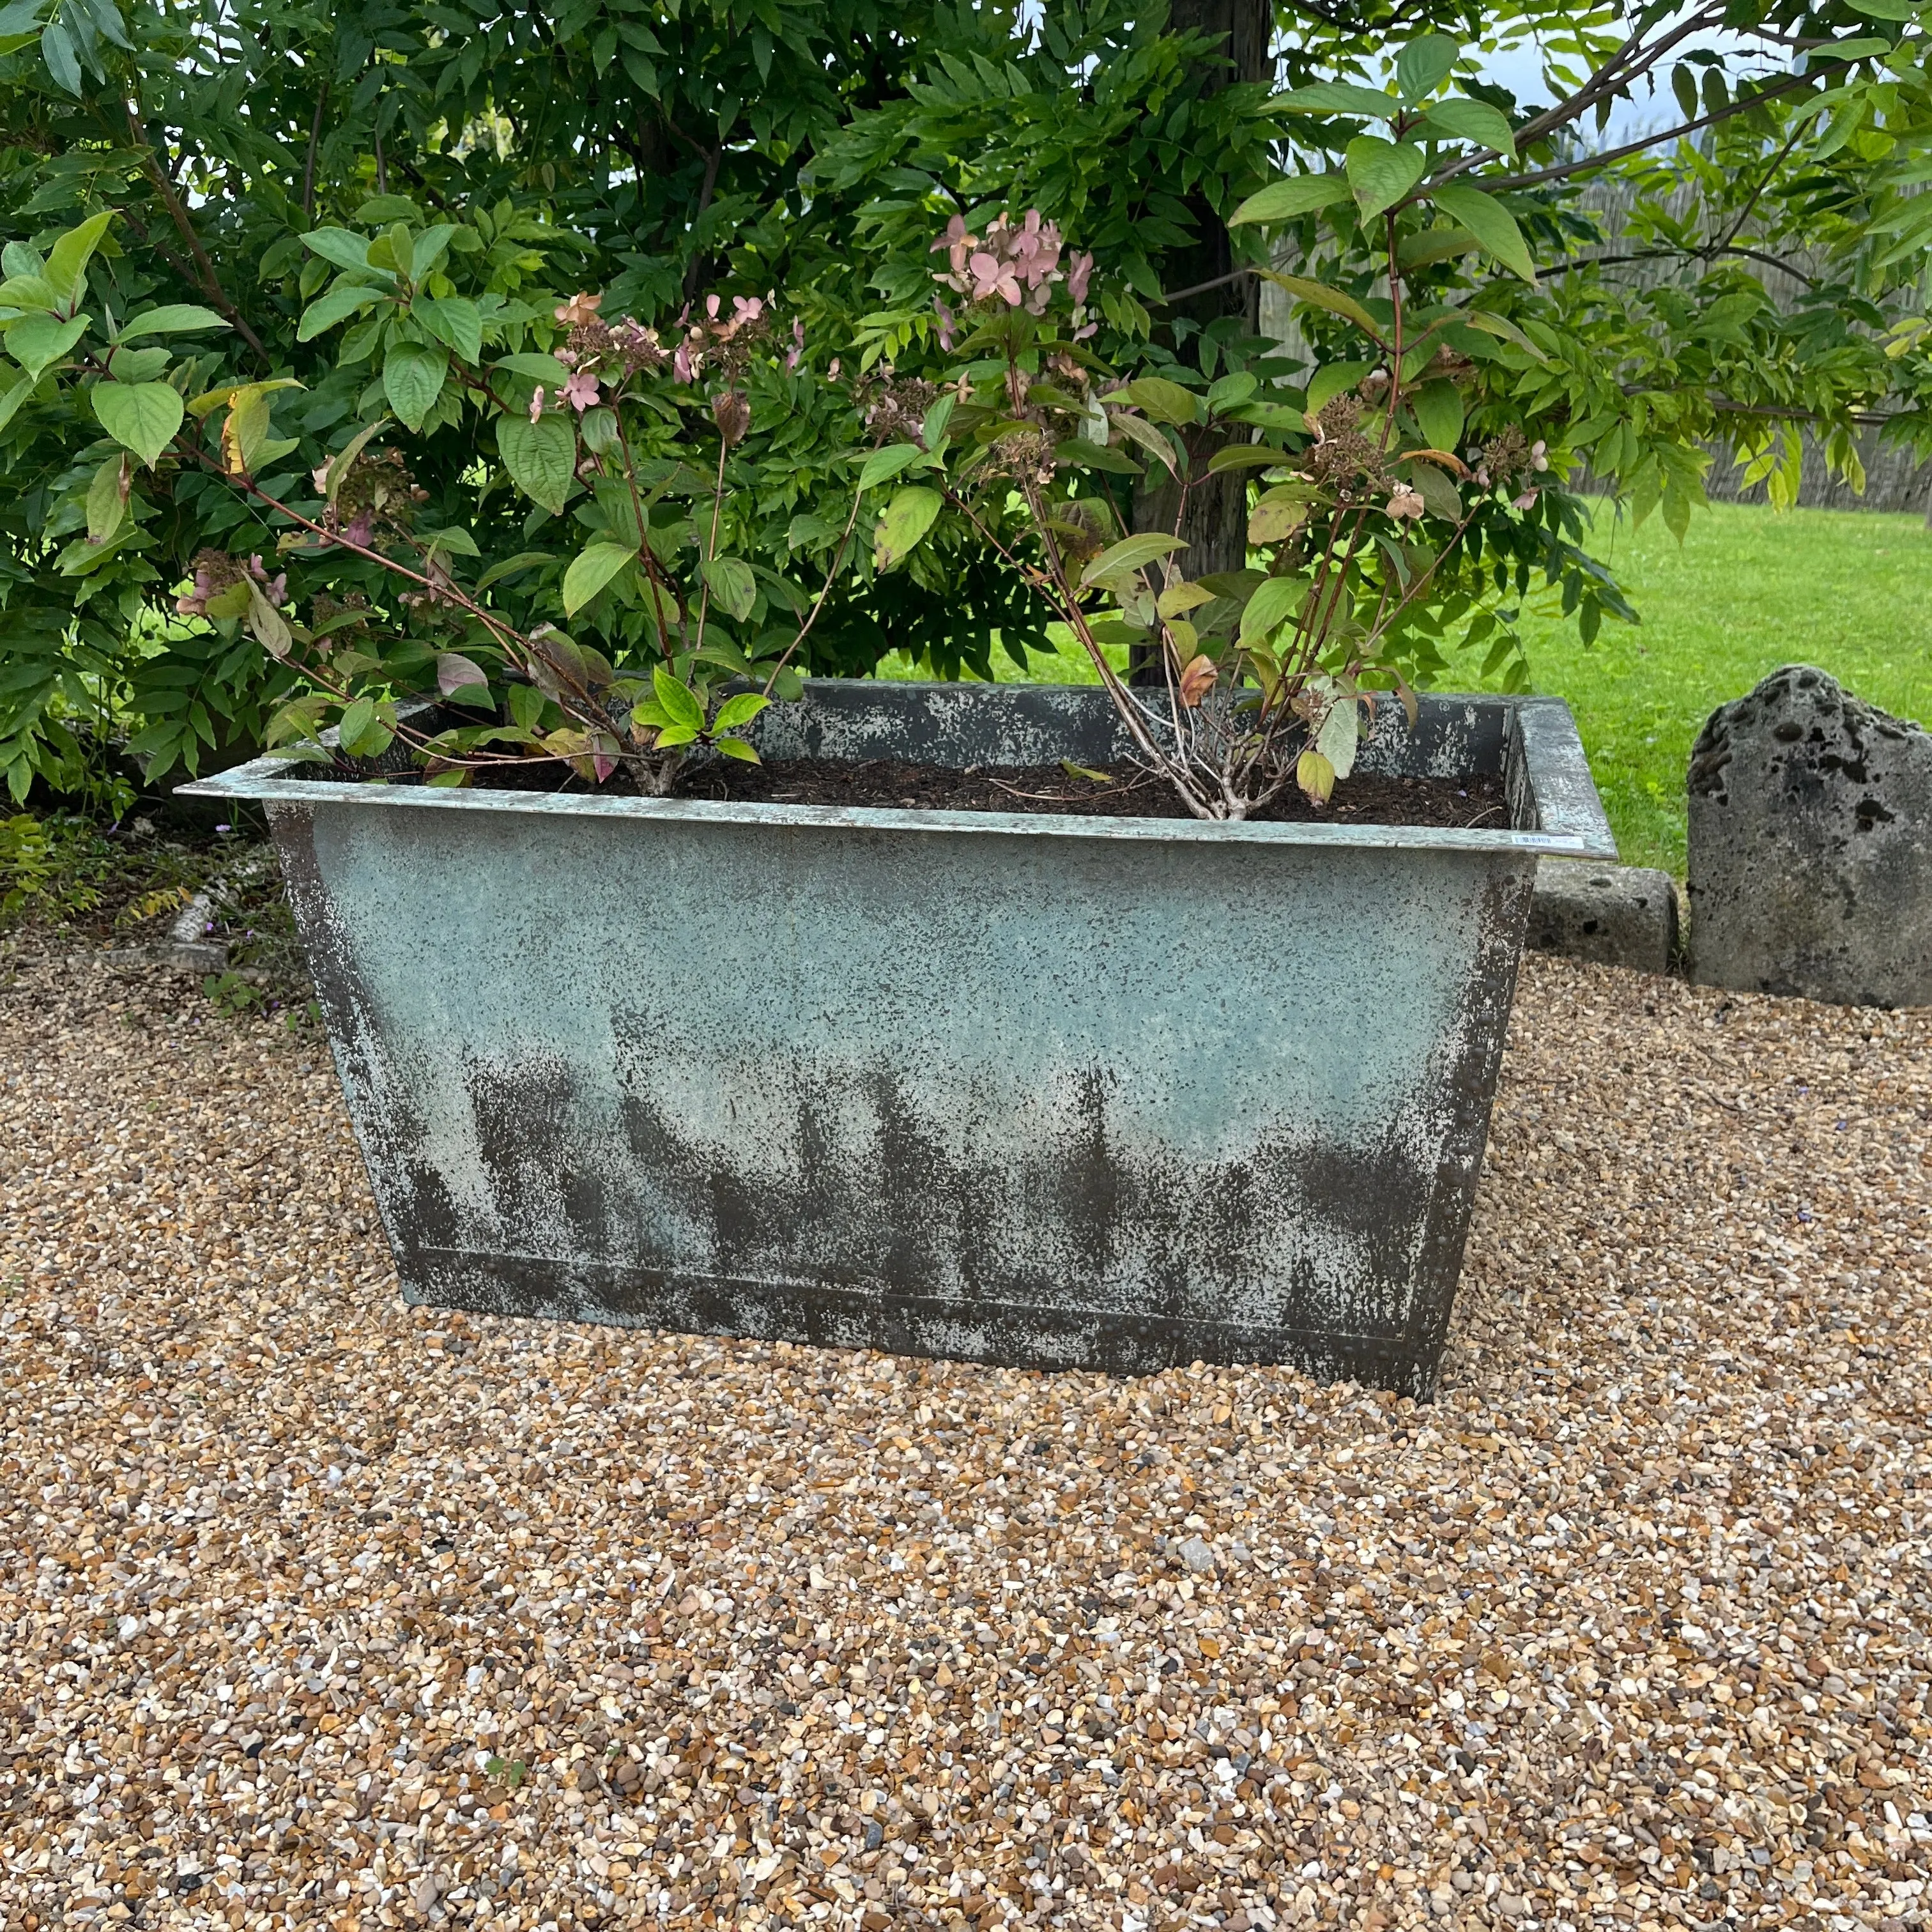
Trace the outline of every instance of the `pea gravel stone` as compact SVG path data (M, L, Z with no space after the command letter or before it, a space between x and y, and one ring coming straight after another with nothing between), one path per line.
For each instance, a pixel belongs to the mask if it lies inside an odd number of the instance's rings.
M928 1927L1883 1927L1925 1922L1932 1459L1927 1450L1932 1016L1826 1009L1528 958L1442 1399L1428 1407L1270 1370L1184 1370L1130 1382L412 1312L400 1306L326 1054L314 1037L220 1015L178 980L20 948L0 958L0 1925L39 1928Z

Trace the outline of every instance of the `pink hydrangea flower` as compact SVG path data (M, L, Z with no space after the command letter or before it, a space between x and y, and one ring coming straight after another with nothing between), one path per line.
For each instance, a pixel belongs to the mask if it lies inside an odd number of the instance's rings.
M597 378L588 370L579 370L572 374L563 390L564 398L580 413L599 400L599 388Z
M785 357L784 367L788 374L796 370L802 358L806 341L805 331L802 320L795 317L793 326L793 343Z
M543 412L546 393L544 386L540 384L535 388L529 409L529 417L532 425L538 422Z

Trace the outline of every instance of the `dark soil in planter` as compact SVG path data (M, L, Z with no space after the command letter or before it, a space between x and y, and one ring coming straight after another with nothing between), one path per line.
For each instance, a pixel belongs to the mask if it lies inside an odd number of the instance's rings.
M719 763L707 766L679 788L682 796L741 802L895 808L926 808L1056 815L1187 818L1191 814L1169 786L1128 764L1108 768L1105 782L1061 764L964 770L883 759L868 761L774 760L758 766ZM1316 806L1292 787L1258 816L1264 821L1507 829L1509 820L1502 782L1490 775L1455 779L1409 778L1358 772L1339 784L1327 806Z

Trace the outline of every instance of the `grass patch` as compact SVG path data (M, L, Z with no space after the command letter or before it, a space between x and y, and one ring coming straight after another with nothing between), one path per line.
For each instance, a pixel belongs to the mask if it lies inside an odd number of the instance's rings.
M1655 517L1634 532L1605 511L1598 552L1610 560L1642 617L1634 628L1608 622L1593 646L1580 646L1572 627L1532 610L1523 625L1534 690L1565 698L1574 713L1624 861L1684 872L1686 772L1690 747L1709 712L1783 664L1802 661L1828 671L1858 697L1907 718L1932 719L1932 533L1916 515L1799 510L1780 516L1764 507L1715 505L1696 516L1682 547ZM1096 682L1084 656L1070 646L1025 673L997 658L1001 681ZM1478 658L1453 663L1442 688L1481 688ZM906 678L920 674L902 652L882 662L880 675Z

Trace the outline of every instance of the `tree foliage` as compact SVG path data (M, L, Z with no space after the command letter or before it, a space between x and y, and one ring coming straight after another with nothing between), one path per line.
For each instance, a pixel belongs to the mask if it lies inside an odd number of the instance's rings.
M402 698L455 676L485 730L596 735L568 706L512 718L508 686L542 686L530 640L561 634L662 709L658 670L694 694L709 741L723 689L697 655L708 642L757 664L860 672L896 644L951 672L1040 640L1045 618L997 554L1029 526L1011 500L879 532L860 489L885 381L938 377L952 368L931 278L934 230L1036 208L1094 259L1090 355L1112 381L1252 384L1257 418L1203 403L1182 442L1202 472L1226 443L1269 435L1292 470L1332 398L1385 399L1395 301L1414 326L1397 373L1412 421L1459 460L1508 431L1550 466L1530 504L1492 514L1466 608L1416 612L1404 675L1430 676L1447 642L1486 640L1506 667L1522 598L1551 594L1584 628L1632 614L1587 549L1570 482L1583 470L1682 531L1715 441L1788 495L1806 424L1848 466L1862 424L1929 440L1924 308L1928 134L1924 36L1906 0L1580 10L1524 0L1390 8L1286 7L1274 25L1274 82L1234 82L1212 34L1106 0L1030 11L836 0L603 0L553 14L488 3L352 6L16 0L1 10L0 765L12 790L80 783L95 739L120 733L156 776L339 718L371 746ZM592 406L530 405L584 296L666 341L754 300L778 330L754 364L689 382L673 369ZM1240 280L1273 272L1294 302L1305 356L1258 340L1241 304L1216 315L1185 280L1210 242ZM1485 47L1540 45L1548 98L1518 100L1484 77ZM716 638L661 631L647 556L657 529L664 592L704 604ZM1602 145L1619 102L1664 124L1622 152ZM1078 485L1144 524L1119 472ZM1630 206L1612 244L1594 211L1610 178ZM653 466L627 527L610 496L640 464ZM1220 486L1244 519L1276 482ZM749 412L739 435L716 412L728 393ZM359 504L378 542L345 547ZM567 735L554 755L600 763Z

